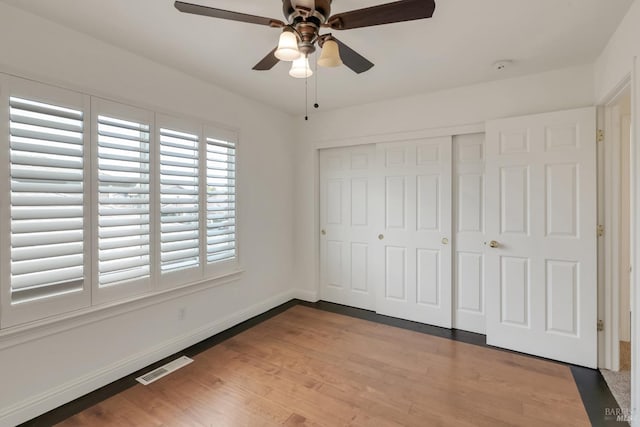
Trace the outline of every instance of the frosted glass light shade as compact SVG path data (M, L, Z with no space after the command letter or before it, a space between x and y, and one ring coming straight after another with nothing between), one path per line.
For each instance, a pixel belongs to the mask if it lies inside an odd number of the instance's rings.
M319 66L326 67L336 67L342 65L343 63L339 54L339 47L336 41L329 39L323 43L321 55L317 62Z
M293 61L292 67L289 72L290 76L297 78L306 78L311 77L313 73L309 65L308 57L302 55L300 58Z
M296 35L293 32L284 30L280 35L278 47L275 53L276 58L283 61L293 61L299 58L301 54L298 49L298 44Z

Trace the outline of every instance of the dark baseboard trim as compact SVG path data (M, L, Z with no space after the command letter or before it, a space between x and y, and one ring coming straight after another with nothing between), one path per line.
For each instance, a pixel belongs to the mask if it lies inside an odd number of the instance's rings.
M20 427L37 427L54 425L92 406L137 384L135 378L151 370L155 369L180 356L192 357L222 342L297 305L301 305L321 310L344 315L439 337L507 352L517 353L487 345L485 335L453 329L448 329L382 315L370 311L323 301L313 303L294 299L254 317L133 373L20 425ZM600 371L553 361L570 367L572 373L586 410L593 426L613 426L628 425L616 421L615 415L621 412ZM523 354L529 358L534 356Z
M595 370L579 366L570 365L571 371L592 425L593 426L629 426L629 423L623 420L624 415L630 416L630 414L623 414L617 402L613 396L604 378L599 370ZM617 416L621 416L620 421L617 420Z

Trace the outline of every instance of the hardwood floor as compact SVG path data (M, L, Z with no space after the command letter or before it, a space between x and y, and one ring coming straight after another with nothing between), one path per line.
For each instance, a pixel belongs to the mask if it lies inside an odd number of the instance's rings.
M427 335L298 305L195 356L193 363L148 386L136 385L62 422L60 426L338 426L497 426L506 425L533 426L586 426L590 424L569 367L551 362Z
M619 341L620 366L620 370L627 371L631 370L631 343L628 341Z

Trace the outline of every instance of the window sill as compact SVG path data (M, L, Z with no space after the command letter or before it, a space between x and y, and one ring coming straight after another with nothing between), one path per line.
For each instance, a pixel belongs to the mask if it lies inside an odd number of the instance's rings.
M203 279L168 289L160 289L149 293L86 308L17 326L10 327L6 329L0 330L0 350L8 348L54 334L62 332L107 319L184 296L231 283L239 280L244 270L239 269L233 271Z

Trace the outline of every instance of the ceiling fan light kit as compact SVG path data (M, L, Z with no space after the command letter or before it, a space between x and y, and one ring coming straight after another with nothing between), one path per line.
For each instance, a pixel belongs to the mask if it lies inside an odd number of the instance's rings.
M339 47L336 41L331 38L328 38L323 41L321 46L322 50L320 58L316 61L318 65L324 67L336 67L344 64L340 56Z
M293 61L292 66L289 72L289 76L296 78L307 78L312 76L313 72L309 65L309 58L305 55L301 55L299 58Z
M301 57L301 53L298 48L298 42L296 34L288 28L281 33L279 40L278 47L274 54L279 60L284 61L293 61Z

